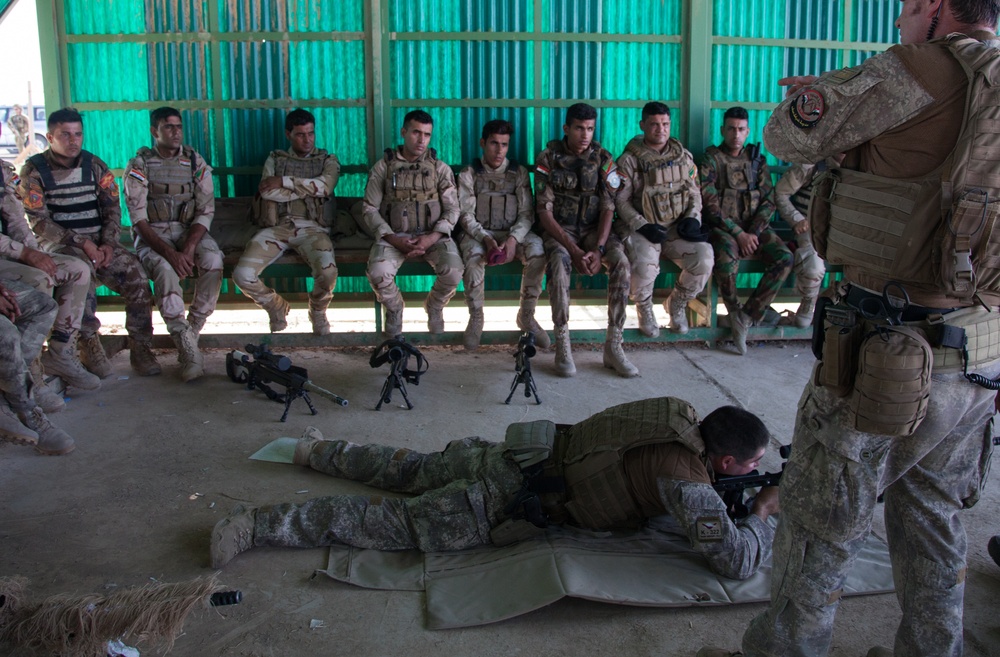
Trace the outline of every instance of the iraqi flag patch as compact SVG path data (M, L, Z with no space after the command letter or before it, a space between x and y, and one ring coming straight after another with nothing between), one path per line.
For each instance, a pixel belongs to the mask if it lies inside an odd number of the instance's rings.
M140 183L145 184L147 183L147 179L142 173L135 169L130 169L128 173L129 177L131 177L139 181Z

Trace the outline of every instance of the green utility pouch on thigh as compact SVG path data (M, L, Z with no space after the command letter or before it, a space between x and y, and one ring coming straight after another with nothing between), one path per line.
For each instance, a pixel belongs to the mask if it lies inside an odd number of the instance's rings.
M817 370L815 383L830 390L834 394L840 397L846 396L853 390L862 328L853 309L842 306L825 306L822 320L823 334L821 365Z
M892 436L907 436L914 432L926 415L931 385L933 358L931 347L921 332L904 326L878 326L865 338L858 355L858 366L850 408L855 428L864 432Z
M544 420L516 423L509 425L506 431L504 444L522 471L527 469L548 459L551 454L555 440L556 426L553 422Z

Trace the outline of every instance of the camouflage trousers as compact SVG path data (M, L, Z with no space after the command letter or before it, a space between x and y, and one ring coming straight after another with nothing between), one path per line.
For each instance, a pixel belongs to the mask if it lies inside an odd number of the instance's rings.
M516 249L516 257L523 265L520 293L520 301L522 309L529 309L533 312L542 290L542 280L545 273L545 260L542 239L530 231ZM484 305L484 286L486 267L486 251L483 243L466 234L461 237L460 246L461 255L464 263L464 273L463 277L466 302L470 310L481 310ZM498 244L503 244L508 236L507 231L492 231Z
M630 284L630 267L623 243L617 235L611 233L605 245L606 249L602 262L608 274L608 327L620 329L624 327ZM568 251L553 237L546 235L543 240L547 261L548 286L553 321L556 328L567 325L569 318L570 292L570 278L573 268L572 260ZM565 233L585 250L595 249L598 236L596 230L585 231L579 234L563 226Z
M74 257L57 254L49 254L57 266L56 276L50 276L42 270L12 261L0 259L0 279L20 281L45 294L55 298L57 305L57 311L50 338L58 342L67 342L79 331L90 287L90 269L85 263Z
M826 271L826 264L819 256L812 243L811 230L796 236L797 247L793 255L793 271L795 276L796 292L801 298L814 300L818 297Z
M180 277L169 262L145 243L141 236L137 236L135 245L137 255L154 286L154 298L169 332L173 334L188 329ZM198 275L190 308L191 315L204 321L216 308L223 278L223 253L213 238L206 233L195 248L193 256ZM149 223L150 228L162 239L177 249L183 248L189 229L179 222Z
M769 228L760 233L758 250L750 257L760 260L765 265L765 273L746 303L742 305L742 310L755 321L760 319L777 294L792 268L793 258L790 251L774 231ZM720 296L730 312L740 307L736 284L736 278L741 258L736 239L728 233L718 229L713 229L710 235L710 241L715 253L715 265L713 274L718 287Z
M450 442L444 451L427 454L382 445L360 445L341 440L319 442L310 456L310 466L315 470L392 492L410 494L414 497L392 497L380 495L338 495L257 509L254 544L260 546L312 547L340 544L383 550L418 549L425 552L457 550L491 543L490 529L507 518L503 510L517 495L523 481L523 475L502 444L489 443L478 438L467 438Z
M977 498L992 450L990 424L996 393L968 382L960 374L934 374L927 416L911 436L893 438L856 431L848 415L852 397L839 398L809 381L800 401L791 454L781 482L781 514L775 541L770 609L753 620L743 638L743 652L749 657L823 656L828 652L843 583L870 529L878 495L884 490L884 512L897 597L903 615L895 637L894 654L909 657L962 655L963 643L962 611L966 565L967 537L958 513ZM977 369L990 379L1000 373L1000 360Z
M626 254L631 264L631 282L630 297L635 304L648 303L652 299L655 280L660 271L660 258L669 259L682 269L675 281L674 290L680 300L689 301L703 290L711 275L714 261L712 245L705 242L689 242L676 235L676 229L671 226L669 239L661 244L655 244L638 234L632 234L625 239Z
M280 225L260 230L248 242L238 263L233 272L233 279L237 286L260 307L267 308L274 304L278 293L260 280L259 275L269 265L289 250L295 251L310 267L314 281L313 288L309 293L309 310L325 311L330 304L338 275L333 246L328 229L310 220L296 218L293 225Z
M7 316L0 315L0 389L11 402L25 404L28 399L28 365L39 356L43 344L51 329L57 313L57 304L52 297L23 282L2 278L0 282L14 295L21 313L13 323Z
M98 283L107 287L123 298L126 316L125 326L129 336L142 342L148 342L153 335L152 318L152 295L148 279L138 258L119 244L114 244L111 263L98 270L94 268L89 258L83 250L76 247L60 245L54 248L56 252L75 257L84 263L90 269L91 283L81 322L81 333L86 336L94 335L99 331L101 324L96 314L97 299L96 294L96 287Z
M396 272L406 259L404 254L388 243L380 239L371 247L366 274L378 301L390 312L401 312L406 305L395 281ZM427 303L430 307L443 308L454 295L463 274L462 258L454 241L448 237L443 237L420 258L431 266L436 276L435 281L428 295Z

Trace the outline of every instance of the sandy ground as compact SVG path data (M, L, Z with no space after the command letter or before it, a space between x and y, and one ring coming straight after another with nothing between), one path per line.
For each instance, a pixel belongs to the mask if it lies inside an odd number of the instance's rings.
M57 593L100 593L155 581L178 581L207 574L210 528L238 502L257 505L340 492L360 492L364 487L293 466L249 461L247 457L275 437L300 435L308 424L356 441L390 442L421 450L441 449L450 439L471 434L499 440L508 422L544 418L573 423L609 405L654 395L678 395L693 402L701 414L731 402L759 413L778 440L788 443L798 397L813 359L804 343L765 344L752 348L746 357L692 346L667 346L628 350L643 376L626 381L603 369L598 349L577 349L578 377L564 380L553 375L551 353L540 353L533 362L542 405L536 406L518 394L509 406L503 404L513 377L511 347L494 347L472 354L445 347L425 349L431 368L419 386L409 387L414 410L403 409L398 391L380 413L372 410L388 370L368 367L368 349L291 350L294 363L307 367L314 382L351 400L347 409L316 398L319 416L310 416L303 402L296 402L285 425L278 422L282 407L232 382L224 375L224 350L207 353L207 377L189 384L180 384L172 352L161 352L162 377L133 378L125 353L114 358L115 372L98 392L72 394L66 410L52 418L77 438L78 450L65 457L39 457L30 449L0 442L0 575L26 575L34 598ZM758 604L706 609L650 609L565 600L528 615L484 627L439 631L424 630L422 594L363 590L312 574L326 565L326 550L256 549L235 559L221 574L222 582L246 595L241 605L194 612L170 654L180 656L312 657L316 655L382 656L387 655L655 655L665 657L691 655L706 642L735 648L748 621L764 607ZM963 515L970 537L966 616L966 655L1000 655L1000 570L985 553L988 538L999 531L1000 485L994 480L981 504ZM873 645L889 645L899 614L894 595L846 599L841 607L831 656L861 656ZM763 465L773 470L780 460L773 451ZM325 627L309 629L312 620L322 621ZM143 655L158 654L139 643Z

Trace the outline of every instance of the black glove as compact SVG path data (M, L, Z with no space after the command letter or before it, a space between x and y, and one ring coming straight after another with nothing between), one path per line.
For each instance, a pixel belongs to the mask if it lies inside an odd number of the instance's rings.
M645 238L650 242L656 244L660 244L667 240L668 232L667 228L658 224L648 223L638 228L636 232Z
M687 217L680 220L677 224L678 235L684 240L692 242L707 242L709 237L710 230L701 224L698 220L692 217Z

